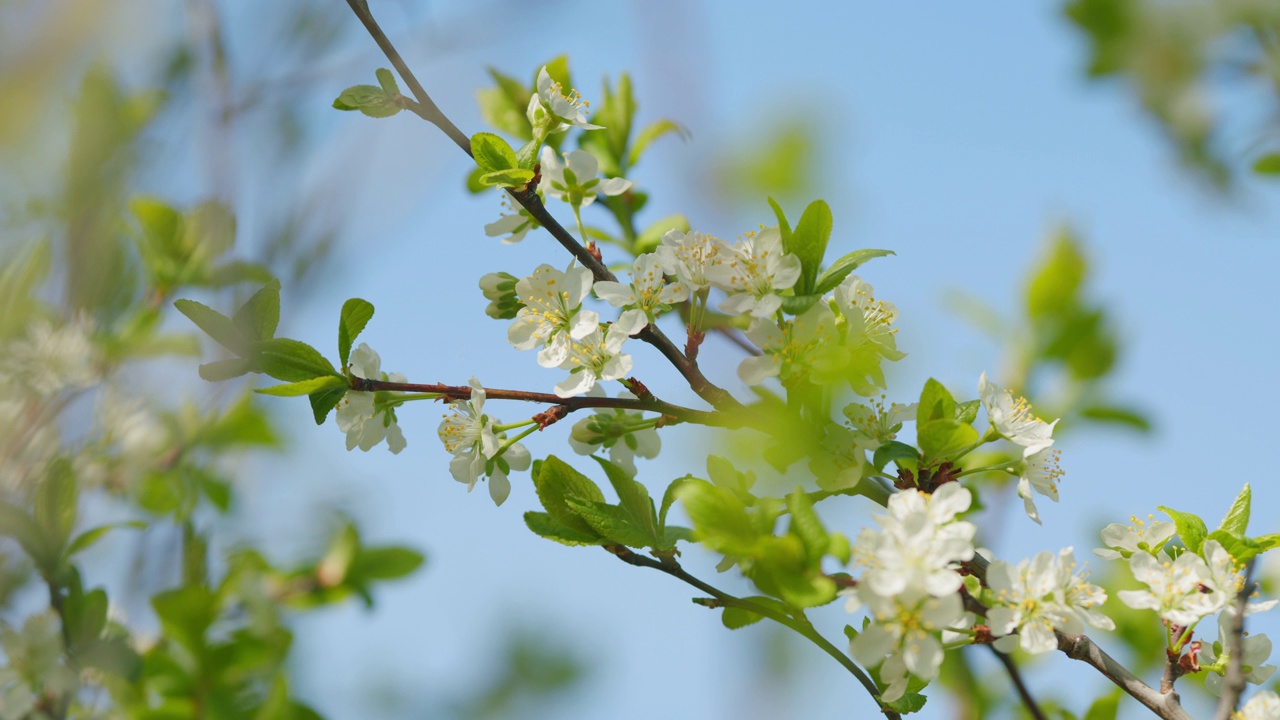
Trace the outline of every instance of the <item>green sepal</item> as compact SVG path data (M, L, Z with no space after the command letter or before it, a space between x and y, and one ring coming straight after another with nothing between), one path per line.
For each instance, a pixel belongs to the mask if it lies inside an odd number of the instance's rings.
M350 298L344 304L341 310L338 337L339 357L343 368L347 366L352 345L374 314L374 306L367 301L360 298Z
M1183 512L1162 505L1157 508L1169 516L1174 522L1178 535L1189 550L1194 553L1199 553L1208 534L1207 527L1203 520L1194 514Z
M1251 487L1247 482L1234 501L1219 526L1218 530L1239 537L1245 537L1250 516L1251 498Z
M581 532L565 525L557 520L548 513L540 512L526 512L523 517L527 527L538 536L563 544L571 546L587 546L603 544L603 540L593 532Z
M842 283L845 278L864 263L874 258L895 255L894 251L875 249L863 249L850 252L840 257L817 278L813 292L820 294L824 294L834 289Z
M347 388L333 388L309 394L308 398L312 407L314 419L317 425L323 425L329 412L340 402L347 392Z
M256 389L255 393L283 397L295 397L335 389L341 389L344 393L349 386L348 382L344 377L327 375L306 380Z
M802 266L801 275L795 287L796 295L812 294L816 279L829 241L833 226L833 218L828 204L822 200L815 200L807 206L791 234L790 243L783 246L785 251L794 254L800 259Z
M307 344L297 340L286 338L274 338L253 344L254 358L257 370L279 380L287 382L297 382L327 375L331 376L342 377L319 351Z

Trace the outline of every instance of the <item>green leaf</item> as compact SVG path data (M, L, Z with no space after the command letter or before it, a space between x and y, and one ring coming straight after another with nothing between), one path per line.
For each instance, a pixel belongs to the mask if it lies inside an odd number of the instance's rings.
M50 548L38 523L21 508L4 501L0 500L0 536L9 536L15 540L38 567L44 568L49 567L56 561L56 550Z
M803 295L783 296L781 308L784 313L796 316L800 315L807 311L819 301L823 299L823 295L819 294L807 294Z
M735 606L724 607L721 619L724 626L729 629L739 629L758 622L764 618L764 616L743 608Z
M358 110L367 116L377 118L389 117L395 115L402 109L393 96L388 94L381 86L362 84L350 87L344 90L334 102L333 107L340 110Z
M280 308L280 292L281 286L278 280L273 279L257 292L236 311L232 319L242 336L254 341L270 340L274 335L279 322Z
M152 604L165 635L176 642L197 657L205 655L205 634L217 616L216 600L212 592L204 585L188 585L177 589L160 593L152 598Z
M785 499L791 518L789 531L801 540L804 547L807 562L811 564L819 562L826 553L831 544L829 535L823 527L807 494L798 486Z
M956 415L956 403L950 392L940 383L931 377L926 383L922 391L917 412L917 421L920 426L934 420L953 420Z
M624 508L601 502L594 502L575 497L566 497L567 506L597 534L610 542L634 548L650 547L656 544L656 538L632 518Z
M914 470L918 466L919 454L915 447L896 441L890 441L876 450L873 456L873 463L877 470L882 470L891 462L903 466L899 461L910 460L907 469Z
M1137 410L1117 406L1103 405L1091 405L1080 409L1079 413L1082 418L1098 423L1125 426L1138 431L1146 433L1152 430L1151 420Z
M388 95L393 97L400 94L400 90L393 74L389 69L383 68L378 68L375 72L376 77L382 90Z
M839 258L825 271L820 275L815 284L813 292L820 294L824 294L833 290L843 282L845 278L864 263L874 258L895 255L894 251L874 249L864 249L853 251Z
M350 351L352 345L374 314L374 306L367 301L360 298L350 298L344 304L341 310L339 327L338 342L341 366L345 368L348 363Z
M391 580L404 577L416 571L423 563L425 559L422 553L406 547L385 547L363 548L359 550L347 572L347 577L357 581L380 580Z
M759 534L755 526L747 515L745 506L733 492L701 480L691 478L682 483L678 491L678 496L694 524L698 539L710 549L726 554L743 555L749 554L754 550Z
M688 478L678 478L670 483L664 493L660 508L658 519L659 526L665 530L667 527L666 522L668 511L677 499L679 487Z
M917 441L926 459L939 459L972 445L978 441L980 433L970 425L951 419L931 420L919 426L917 433Z
M1078 304L1078 294L1087 270L1086 262L1078 246L1078 242L1068 230L1063 228L1054 235L1046 257L1032 276L1026 292L1027 309L1030 317L1035 319L1053 315L1060 315L1070 308Z
M1116 720L1118 716L1118 712L1120 697L1120 693L1117 689L1095 700L1086 711L1083 720Z
M1255 540L1235 535L1223 530L1217 530L1206 536L1205 541L1213 540L1221 544L1237 563L1243 564L1266 550L1261 544Z
M526 512L523 517L528 528L540 537L571 546L580 546L599 545L605 542L594 532L581 532L565 525L547 513L537 512Z
M833 226L833 218L828 204L822 200L814 200L804 211L792 234L790 244L784 244L785 251L795 254L800 259L802 266L801 276L795 287L796 295L812 294L817 275L828 245Z
M687 138L688 133L683 127L673 121L665 119L660 119L645 126L635 137L627 157L628 166L635 165L652 142L665 135L675 133L683 139Z
M94 545L111 530L123 528L136 529L146 529L147 523L140 521L124 521L99 526L85 531L76 536L67 547L66 556L72 556Z
M1245 536L1250 515L1251 497L1251 487L1247 482L1240 492L1220 524L1218 530L1240 537Z
M179 299L174 302L175 308L189 319L208 335L224 347L239 355L244 355L248 350L249 342L242 334L232 319L200 303L186 299Z
M329 412L346 396L347 388L332 388L332 389L311 393L308 397L313 410L313 415L317 425L323 425Z
M339 388L344 394L349 387L349 383L345 378L336 376L322 376L306 380L256 389L256 393L267 395L283 397L295 397Z
M1280 176L1280 152L1275 152L1264 155L1260 157L1254 162L1253 167L1254 172L1261 175Z
M645 485L631 478L621 467L600 457L592 456L602 467L619 498L621 508L626 511L631 520L647 534L650 544L656 543L659 539L657 521L652 500Z
M1280 533L1275 533L1257 537L1252 539L1257 543L1260 552L1265 552L1280 546Z
M503 139L494 133L481 132L471 136L470 145L473 157L478 167L486 173L491 173L518 168L515 150Z
M330 362L314 348L300 341L286 338L275 338L254 344L255 356L258 371L285 382L296 382L327 375L342 377L334 368Z
M733 492L745 505L750 506L756 500L749 490L754 486L756 479L753 472L740 473L728 459L714 455L707 455L707 467L709 479L717 486Z
M64 458L56 458L49 466L35 490L33 516L43 535L58 552L65 547L75 524L79 494L75 475L69 461Z
M633 245L634 251L637 255L654 251L659 246L664 235L672 230L677 230L687 233L690 229L690 223L683 214L678 213L661 218L652 223L639 233Z
M198 368L199 376L204 380L210 382L218 382L241 376L253 371L253 365L251 361L241 358L235 358L216 361L209 363L201 364Z
M1207 527L1203 520L1194 514L1182 512L1162 505L1157 508L1166 514L1173 520L1179 536L1190 551L1196 553L1200 552L1207 535Z
M784 248L790 243L792 233L792 229L781 206L771 197L766 198L770 206L773 211L778 222L778 226L783 240Z
M549 456L541 465L539 471L534 477L536 491L543 508L561 524L582 535L598 537L598 533L567 503L571 497L594 502L604 502L604 496L598 486L588 478L555 456Z
M483 173L479 178L480 185L487 187L510 187L519 189L525 187L533 178L535 174L532 170L515 168Z
M980 401L976 399L957 404L955 411L955 419L960 422L966 424L972 424L976 419L978 411L981 405Z
M211 268L201 284L213 288L220 288L239 283L252 281L262 283L268 282L274 278L269 269L260 264L242 261L230 261Z

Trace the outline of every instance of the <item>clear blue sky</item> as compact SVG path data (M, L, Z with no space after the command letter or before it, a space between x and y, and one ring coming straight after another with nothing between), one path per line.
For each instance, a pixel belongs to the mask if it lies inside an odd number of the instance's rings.
M683 210L698 228L729 238L771 219L763 199L746 214L730 214L704 190L705 166L727 137L743 137L782 112L811 111L823 132L821 191L836 215L832 252L881 246L898 252L861 274L901 310L903 361L892 398L910 399L929 375L972 397L982 370L999 371L998 350L947 311L946 290L965 287L1007 315L1015 312L1025 271L1054 223L1069 221L1086 241L1097 272L1091 289L1113 309L1126 340L1117 393L1149 410L1160 428L1151 439L1094 431L1063 442L1063 503L1041 503L1044 528L1010 516L994 550L1012 558L1075 544L1081 560L1096 543L1096 527L1167 503L1218 519L1244 480L1255 480L1255 531L1280 531L1271 458L1271 409L1280 406L1274 359L1280 347L1273 269L1280 265L1280 188L1247 183L1231 201L1210 196L1178 169L1169 148L1121 86L1089 84L1082 77L1084 41L1061 19L1056 3L803 3L735 2L556 3L490 19L497 27L487 33L468 3L370 2L440 105L468 132L481 128L473 97L489 64L521 77L552 55L567 51L583 95L598 98L598 77L632 71L643 118L671 117L690 128L691 141L664 140L634 179L655 197L648 219ZM447 458L435 436L441 408L429 404L400 412L409 447L401 455L346 453L335 426L313 427L303 403L280 404L296 438L290 456L251 468L272 479L248 488L246 533L301 548L317 534L310 511L336 505L360 519L369 538L424 548L429 564L414 580L381 590L375 614L348 607L301 621L298 690L336 720L366 718L373 695L401 698L407 718L490 677L503 636L515 624L534 624L590 660L591 675L581 693L529 716L636 718L870 717L874 705L833 663L805 645L790 650L807 661L789 689L774 681L761 653L773 634L758 627L730 633L675 580L618 562L600 550L567 548L533 538L519 516L538 505L526 475L517 475L509 502L495 509L483 488L468 496L447 474ZM336 257L318 293L304 304L284 288L284 331L329 351L338 309L346 297L363 296L379 308L365 335L389 369L426 382L464 383L473 373L490 385L547 390L560 378L505 343L505 325L485 318L475 280L490 271L528 272L540 262L567 262L545 234L510 248L484 237L481 227L497 216L498 199L463 194L466 159L433 129L409 116L380 121L325 110L335 94L385 64L366 37L353 35L305 96L328 150L311 164L302 188L244 186L245 222L317 185L334 189L334 217L346 216ZM674 454L640 468L653 493L698 464ZM637 371L655 388L676 388L654 352L636 350ZM242 49L268 41L232 12L231 42ZM715 347L716 377L738 390L730 351ZM528 443L535 454L565 453L562 429ZM851 504L833 512L833 524L854 536L858 513ZM835 605L817 619L833 639L847 618ZM709 576L714 560L694 551L687 562ZM493 404L490 411L510 421L527 409ZM254 148L241 148L241 171L251 177ZM1059 669L1070 661L1054 656L1040 667ZM282 518L280 508L319 495ZM727 589L745 588L736 578L718 577ZM666 443L698 449L667 432ZM946 717L936 705L922 717Z

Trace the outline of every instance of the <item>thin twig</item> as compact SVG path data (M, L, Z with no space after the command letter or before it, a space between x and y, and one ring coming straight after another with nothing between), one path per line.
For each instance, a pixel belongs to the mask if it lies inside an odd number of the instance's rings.
M1223 646L1223 652L1228 653L1228 660L1223 682L1221 695L1214 716L1214 720L1228 720L1236 710L1246 685L1246 679L1243 666L1244 619L1248 604L1248 600L1255 588L1251 578L1255 566L1252 558L1246 565L1243 584L1234 601L1234 614L1229 616L1227 622L1227 636L1221 639Z
M692 586L712 597L722 606L738 607L768 618L785 626L803 636L836 660L857 679L879 704L879 690L869 676L846 655L821 635L805 620L801 620L764 605L745 600L724 592L688 573L673 559L662 561L637 554L624 546L611 545L604 548L626 563L636 566L659 570ZM888 719L899 720L900 714L881 705L880 710Z
M551 404L565 407L570 411L591 408L615 408L654 412L669 416L679 421L702 425L732 428L743 427L741 416L717 412L691 409L665 402L651 396L647 398L615 398L582 396L563 398L553 394L527 391L484 388L486 399L519 401ZM386 391L436 394L449 401L469 399L473 389L470 385L462 386L383 381L354 377L350 378L352 390L367 392Z
M1025 707L1035 720L1048 720L1046 716L1038 705L1025 684L1019 669L1010 655L998 650L993 646L989 646L996 657L1004 666L1011 679L1020 698Z

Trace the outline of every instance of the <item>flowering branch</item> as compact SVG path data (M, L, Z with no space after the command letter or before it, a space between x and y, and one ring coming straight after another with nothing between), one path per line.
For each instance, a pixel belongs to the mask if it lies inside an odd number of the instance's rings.
M665 402L650 395L644 398L578 396L563 398L553 394L518 390L508 390L484 388L487 399L544 403L565 407L568 412L591 408L615 408L655 412L673 418L677 421L716 427L737 428L743 427L742 417L732 414L691 409ZM464 400L470 397L473 390L471 385L461 386L385 381L351 376L351 389L362 392L374 392L381 391L427 393L437 395L448 401Z
M369 11L367 0L347 0L348 4L390 61L409 86L417 101L417 106L406 104L415 113L437 126L470 156L470 140L439 109L405 63ZM739 411L744 408L729 392L713 384L703 375L696 362L685 356L661 330L650 324L635 336L655 347L685 378L693 391L719 411ZM507 188L508 193L567 250L600 281L617 281L615 277L600 260L584 247L547 211L534 186L530 184L523 189Z
M1087 635L1069 635L1056 631L1059 650L1071 658L1091 665L1128 694L1160 717L1169 720L1191 720L1191 716L1181 707L1177 691L1162 693L1149 686L1097 646Z
M783 625L808 639L846 668L879 703L880 691L870 677L847 656L816 631L807 621L802 621L766 606L742 599L724 592L688 573L673 559L658 560L639 555L622 545L609 545L604 548L626 563L640 567L646 567L661 571L686 583L711 596L720 607L738 607L768 618ZM900 714L881 705L881 713L892 720L900 720Z

